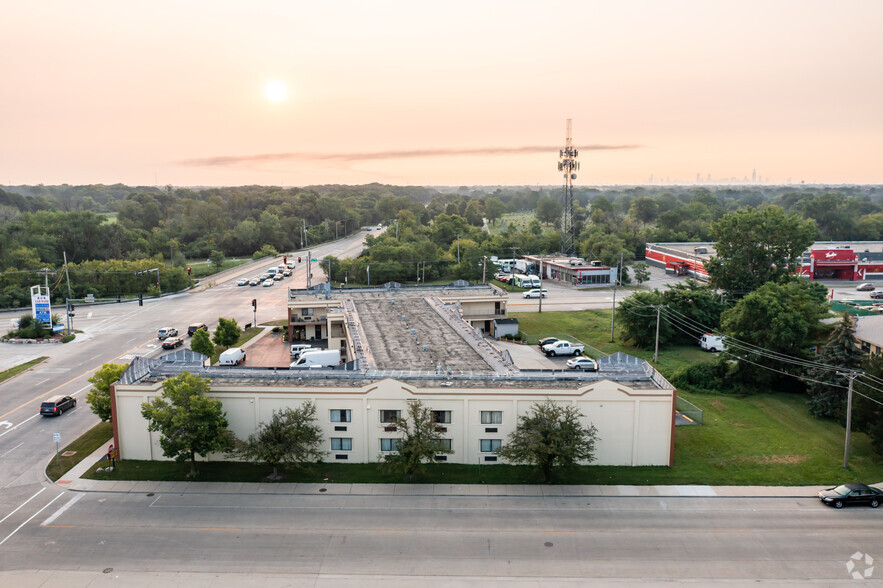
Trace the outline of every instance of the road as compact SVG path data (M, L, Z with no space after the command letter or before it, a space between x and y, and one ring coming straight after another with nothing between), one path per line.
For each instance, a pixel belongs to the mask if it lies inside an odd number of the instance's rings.
M237 585L247 573L250 582L261 584L263 575L283 574L292 585L437 585L552 585L607 582L645 585L648 580L743 583L758 580L771 584L852 582L845 564L856 551L883 558L883 512L860 508L836 511L811 498L701 498L602 497L253 495L84 493L65 494L0 548L0 570L69 570L96 574L109 567L116 574L163 578L179 572L211 574L213 585ZM45 493L58 496L60 492L52 488Z
M202 321L213 327L219 317L235 318L240 325L253 322L254 316L251 299L258 301L257 320L263 322L286 317L287 288L305 286L307 252L294 252L305 260L295 269L295 275L271 287L237 287L238 276L256 276L269 267L281 264L281 258L253 262L224 273L223 280L207 280L193 291L156 299L145 299L143 307L134 302L105 305L77 305L74 328L84 331L73 342L63 345L0 345L0 369L43 355L50 358L38 366L0 385L0 520L30 497L30 501L16 513L16 517L33 515L55 496L55 488L41 492L45 484L44 467L55 451L53 433L61 433L61 448L99 422L85 401L85 394L91 386L87 379L105 362L122 363L137 355L156 356L165 353L156 337L157 328L173 325L186 340L186 325ZM366 233L361 232L345 239L311 248L312 256L318 258L329 254L341 257L359 253ZM48 397L62 394L77 398L77 406L60 417L49 418L38 416L39 404ZM313 265L314 280L324 280L324 274ZM12 517L0 527L0 541L11 520L19 520ZM6 325L11 317L21 313L0 316L0 322Z

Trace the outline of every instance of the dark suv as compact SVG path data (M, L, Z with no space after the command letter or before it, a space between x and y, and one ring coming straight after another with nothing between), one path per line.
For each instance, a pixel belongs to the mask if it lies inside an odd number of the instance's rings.
M193 324L188 326L188 332L187 330L188 336L192 336L199 330L208 331L207 325L203 323Z
M76 400L70 396L55 396L42 403L40 409L40 414L44 416L60 416L64 411L76 407Z

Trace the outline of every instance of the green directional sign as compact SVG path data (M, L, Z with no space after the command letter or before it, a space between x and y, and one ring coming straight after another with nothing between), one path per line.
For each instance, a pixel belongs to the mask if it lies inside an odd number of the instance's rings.
M309 261L314 262L316 262L319 261L315 258L313 258Z

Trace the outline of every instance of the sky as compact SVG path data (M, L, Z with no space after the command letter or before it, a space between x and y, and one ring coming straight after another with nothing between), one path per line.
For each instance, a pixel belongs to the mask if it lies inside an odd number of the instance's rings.
M317 2L293 0L131 2L44 0L5 3L0 43L0 184L267 185L360 184L374 182L403 185L559 185L558 155L565 142L566 119L570 119L581 166L575 185L679 183L757 176L763 183L883 183L883 1L766 0L468 1L422 2L391 0Z

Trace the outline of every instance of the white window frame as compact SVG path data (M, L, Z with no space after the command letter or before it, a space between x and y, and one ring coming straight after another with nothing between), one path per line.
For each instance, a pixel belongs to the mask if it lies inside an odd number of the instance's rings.
M351 409L330 409L330 422L337 423L348 423L352 422L352 414ZM339 416L338 420L334 420L335 413L339 413L338 416ZM343 417L347 417L344 419Z
M330 438L332 451L352 451L352 438L341 438L333 437ZM335 448L335 441L339 441L339 448ZM346 443L348 441L349 448L345 448Z
M401 410L391 409L382 409L378 411L381 424L382 423L392 423L392 420L384 420L384 413L389 412L395 412L395 418L401 418Z
M495 453L501 449L502 439L480 439L480 453ZM485 449L485 443L489 443L488 444L489 449ZM493 446L496 445L496 448Z
M480 411L480 421L482 425L498 425L502 424L502 411ZM499 419L495 421L494 419L494 415L499 415ZM485 415L488 415L488 420L485 420Z
M401 440L397 438L380 438L380 451L383 452L389 453L398 451L398 444ZM384 445L386 443L390 446L395 447L391 449L390 448L384 449Z

